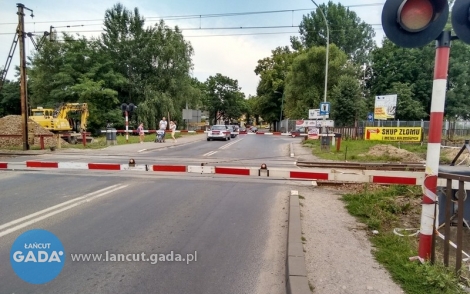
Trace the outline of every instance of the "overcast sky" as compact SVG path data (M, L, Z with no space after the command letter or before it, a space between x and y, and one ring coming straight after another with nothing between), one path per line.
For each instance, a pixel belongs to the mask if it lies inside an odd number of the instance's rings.
M184 36L193 46L195 53L193 57L194 68L192 75L204 82L209 76L220 73L238 81L245 95L256 95L256 89L259 79L254 72L258 60L270 56L272 50L279 46L290 45L289 36L298 36L298 27L303 15L314 9L315 5L309 0L292 0L288 1L274 0L241 0L235 1L217 0L163 0L155 1L133 0L119 1L128 9L138 8L142 16L146 17L146 26L152 25L162 17L169 26L178 25L183 31ZM35 32L41 35L45 31L49 31L51 24L58 31L79 31L82 36L100 35L106 9L112 8L118 1L101 0L61 1L35 0L24 1L0 0L0 69L5 63L12 43L18 20L16 3L21 3L34 11L34 18L30 17L30 12L26 11L25 24L26 32ZM383 0L344 0L335 2L349 7L364 21L372 25L376 33L376 41L379 46L384 35L380 23ZM8 75L8 79L14 79L14 67L19 64L19 48L17 48ZM246 12L265 12L267 13L236 16L206 17L211 14L243 13ZM27 39L26 50L28 55L35 49L31 41ZM241 27L269 27L252 29L227 29ZM175 19L174 16L193 16ZM314 1L319 5L328 1ZM286 26L283 28L272 28L275 26Z

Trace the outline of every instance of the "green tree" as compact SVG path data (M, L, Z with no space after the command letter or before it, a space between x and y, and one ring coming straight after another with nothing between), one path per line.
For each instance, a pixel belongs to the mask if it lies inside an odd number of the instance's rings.
M90 131L97 130L104 126L108 120L115 120L117 111L112 112L118 104L116 89L125 82L123 76L113 71L112 67L113 63L108 56L99 51L97 41L89 41L84 37L77 39L64 33L62 42L46 43L40 51L36 52L31 61L31 68L29 72L31 90L30 101L32 106L54 107L63 102L81 102L89 104L90 117L87 124Z
M419 48L402 48L397 46L387 39L385 39L381 48L377 48L372 55L372 74L370 80L368 80L368 85L371 95L371 101L376 95L393 94L397 94L391 92L393 83L407 83L413 86L413 98L419 102L429 114L431 98L434 63L434 46L430 45Z
M285 90L285 80L291 68L292 63L295 57L301 53L299 52L293 52L287 47L278 47L272 51L272 56L259 60L254 72L261 77L257 88L257 94L258 98L257 102L260 109L259 115L268 123L279 121L282 102L282 96Z
M12 81L6 80L3 86L2 91L0 91L0 117L7 115L17 115L21 114L20 86L19 81Z
M407 121L408 120L420 120L426 117L427 114L424 110L424 106L418 101L414 99L413 86L407 83L396 82L391 85L390 93L397 94L397 102L396 119Z
M216 124L218 120L222 119L225 121L238 120L246 109L245 105L244 96L240 91L237 80L232 79L219 73L214 76L210 76L205 83L206 92L205 109L210 113L210 120Z
M300 35L300 42L296 37L291 38L291 43L294 48L298 48L301 43L304 47L321 46L326 46L327 32L325 21L320 11L323 11L328 21L329 29L329 40L346 53L350 59L357 63L361 64L366 63L369 59L369 54L376 46L374 41L375 33L371 25L367 24L358 17L356 13L343 5L334 3L330 0L327 5L322 4L314 11L303 17L299 30Z
M365 117L366 109L366 104L361 92L359 81L354 76L348 75L342 75L338 80L337 84L332 88L331 99L332 100L331 107L332 114L331 116L335 122L335 126L353 126L357 119Z
M176 26L173 30L162 21L158 22L155 26L144 28L144 19L136 8L132 11L126 9L120 4L116 4L113 8L106 11L105 20L105 32L102 36L102 50L110 53L113 59L117 60L114 70L126 77L127 84L121 90L119 96L120 102L131 102L139 105L137 112L138 118L148 126L153 126L163 116L169 114L173 120L182 121L181 111L187 104L200 105L202 103L194 98L202 98L197 87L193 82L189 74L192 67L191 57L193 53L190 43L185 41L181 31Z
M323 100L325 69L325 59L326 51L324 47L313 47L295 58L292 65L292 69L287 77L284 101L285 111L286 115L292 118L308 118L308 109L317 108ZM345 71L348 71L346 64L347 59L346 54L332 43L329 54L328 92L337 84L339 77L345 74Z
M456 39L452 44L449 67L448 84L448 89L446 97L446 103L445 114L448 119L452 120L456 118L456 117L464 119L470 119L470 86L469 82L470 78L470 46Z
M433 77L435 62L435 46L430 44L421 48L402 48L395 45L387 39L385 39L381 48L375 49L372 55L371 76L367 83L367 86L371 93L370 102L373 106L373 100L375 95L392 94L398 89L392 86L397 83L403 85L408 84L412 92L409 96L420 104L427 115L421 118L428 119L431 105ZM470 101L468 95L470 89L467 82L470 75L470 68L469 64L470 56L470 46L457 40L452 45L450 57L445 114L450 119L455 119L455 117L467 118L470 113ZM415 113L406 117L416 117Z
M122 123L123 119L118 108L121 103L135 103L138 108L130 123L135 123L139 120L145 123L147 127L152 127L162 116L170 114L172 120L181 121L181 111L187 104L197 107L201 107L202 91L199 87L200 83L195 82L190 76L192 65L191 58L193 50L190 44L184 40L182 33L178 28L171 29L162 21L151 27L144 28L144 19L136 7L132 12L119 3L105 11L104 32L99 39L90 39L63 34L62 41L48 42L31 58L30 79L31 92L30 99L33 106L53 107L62 102L89 102L90 115L88 126L95 129L103 127L108 120L116 124Z

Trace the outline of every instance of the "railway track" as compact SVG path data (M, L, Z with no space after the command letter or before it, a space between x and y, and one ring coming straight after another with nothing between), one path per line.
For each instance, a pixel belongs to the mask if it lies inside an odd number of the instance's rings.
M300 167L317 168L341 168L346 169L369 170L377 170L400 171L425 171L425 164L407 163L367 163L345 162L308 162L300 161L295 164Z

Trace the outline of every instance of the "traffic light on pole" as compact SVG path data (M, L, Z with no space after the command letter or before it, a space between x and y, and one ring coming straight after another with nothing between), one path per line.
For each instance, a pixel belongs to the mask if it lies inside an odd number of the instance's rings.
M387 37L395 44L401 47L413 48L424 46L433 41L438 37L445 27L449 13L449 8L447 0L387 0L382 11L382 26ZM469 2L465 0L460 2Z
M470 0L455 0L452 11L452 26L456 34L460 40L470 45Z
M128 105L126 103L122 103L124 104L121 104L120 108L122 112L123 117L125 117L125 112L128 111Z

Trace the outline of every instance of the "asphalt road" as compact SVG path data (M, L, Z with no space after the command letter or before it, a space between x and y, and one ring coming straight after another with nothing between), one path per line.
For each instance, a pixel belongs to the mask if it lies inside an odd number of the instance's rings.
M263 163L267 163L271 167L293 167L296 161L290 157L289 144L297 139L281 136L240 135L228 141L208 141L204 140L181 145L172 144L170 139L166 142L167 148L151 149L143 151L137 150L134 152L122 154L114 154L110 149L93 152L75 153L59 153L36 156L32 157L28 156L24 156L8 158L8 162L19 162L27 160L60 161L115 163L127 163L132 156L138 163L147 164L170 164L199 165L202 163L216 163L227 166L259 166ZM155 146L160 146L160 143L155 143Z
M0 293L285 293L285 258L287 203L290 187L280 181L249 180L231 177L216 178L183 176L178 178L141 175L76 172L17 172L5 171L0 173ZM61 241L66 251L66 263L59 276L47 284L41 285L28 284L19 278L11 268L9 259L10 249L16 237L32 228L42 228L54 233ZM184 254L197 252L197 261L188 264L179 262L161 262L153 265L147 262L73 262L69 254L76 253L164 253L172 252ZM23 225L24 221L13 222L18 219L67 201L78 204L74 207L62 206L63 212L53 209L29 219L30 225ZM204 149L195 149L193 154L200 153L219 145L212 144ZM85 195L102 189L109 194ZM244 148L243 141L238 142L240 148Z

